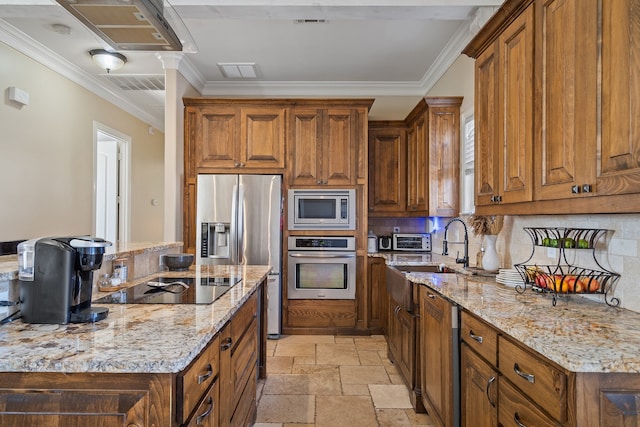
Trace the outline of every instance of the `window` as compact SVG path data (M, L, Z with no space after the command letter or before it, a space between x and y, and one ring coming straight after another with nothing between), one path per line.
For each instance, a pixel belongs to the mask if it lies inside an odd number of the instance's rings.
M470 214L475 211L474 198L474 140L475 131L473 114L471 114L463 120L462 139L462 160L461 201L462 203L460 212L466 214Z

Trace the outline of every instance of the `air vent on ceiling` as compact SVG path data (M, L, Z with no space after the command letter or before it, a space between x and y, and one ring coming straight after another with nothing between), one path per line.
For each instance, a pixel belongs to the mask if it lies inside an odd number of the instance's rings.
M225 78L236 79L253 79L257 78L257 71L255 63L217 63L218 67Z
M130 0L125 2L121 0L55 0L91 30L117 50L170 51L182 51L182 45L177 36L163 15L164 0Z
M104 77L118 86L121 90L136 91L157 90L161 91L165 90L165 83L164 76L160 75L139 75L107 74L102 76Z
M324 19L295 19L294 22L296 24L321 24L328 23L328 20Z

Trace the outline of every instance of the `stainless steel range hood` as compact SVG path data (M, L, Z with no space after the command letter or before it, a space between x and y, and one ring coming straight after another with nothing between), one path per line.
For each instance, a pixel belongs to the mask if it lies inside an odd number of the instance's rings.
M140 50L147 51L182 51L182 45L177 36L163 15L163 0L55 0L80 20L85 25L108 43L115 49L126 51Z

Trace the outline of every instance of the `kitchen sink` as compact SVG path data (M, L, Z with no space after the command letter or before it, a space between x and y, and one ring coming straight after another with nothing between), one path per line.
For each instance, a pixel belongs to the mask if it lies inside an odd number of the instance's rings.
M452 272L452 270L435 265L396 265L392 266L387 266L387 290L389 294L398 305L408 312L412 312L414 308L413 295L413 283L406 278L406 273L422 272L429 273L443 273Z

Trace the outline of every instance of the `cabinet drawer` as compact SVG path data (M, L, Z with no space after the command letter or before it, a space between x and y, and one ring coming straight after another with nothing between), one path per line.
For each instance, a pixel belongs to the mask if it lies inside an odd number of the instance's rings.
M460 333L461 339L493 366L497 366L497 347L498 333L494 328L470 314L463 311L461 314L461 328Z
M534 355L529 351L500 336L499 341L499 371L531 399L558 421L564 422L567 417L567 377L565 373L552 366L550 362L542 359Z
M550 418L541 411L522 394L506 381L500 380L499 393L498 416L500 425L509 426L542 427L555 427L561 425Z
M177 377L177 416L179 424L185 422L199 401L218 375L219 365L219 338L217 335L213 341L209 344L191 365Z
M216 378L208 391L193 414L193 415L185 427L215 427L219 425L218 421L219 407L219 378Z

